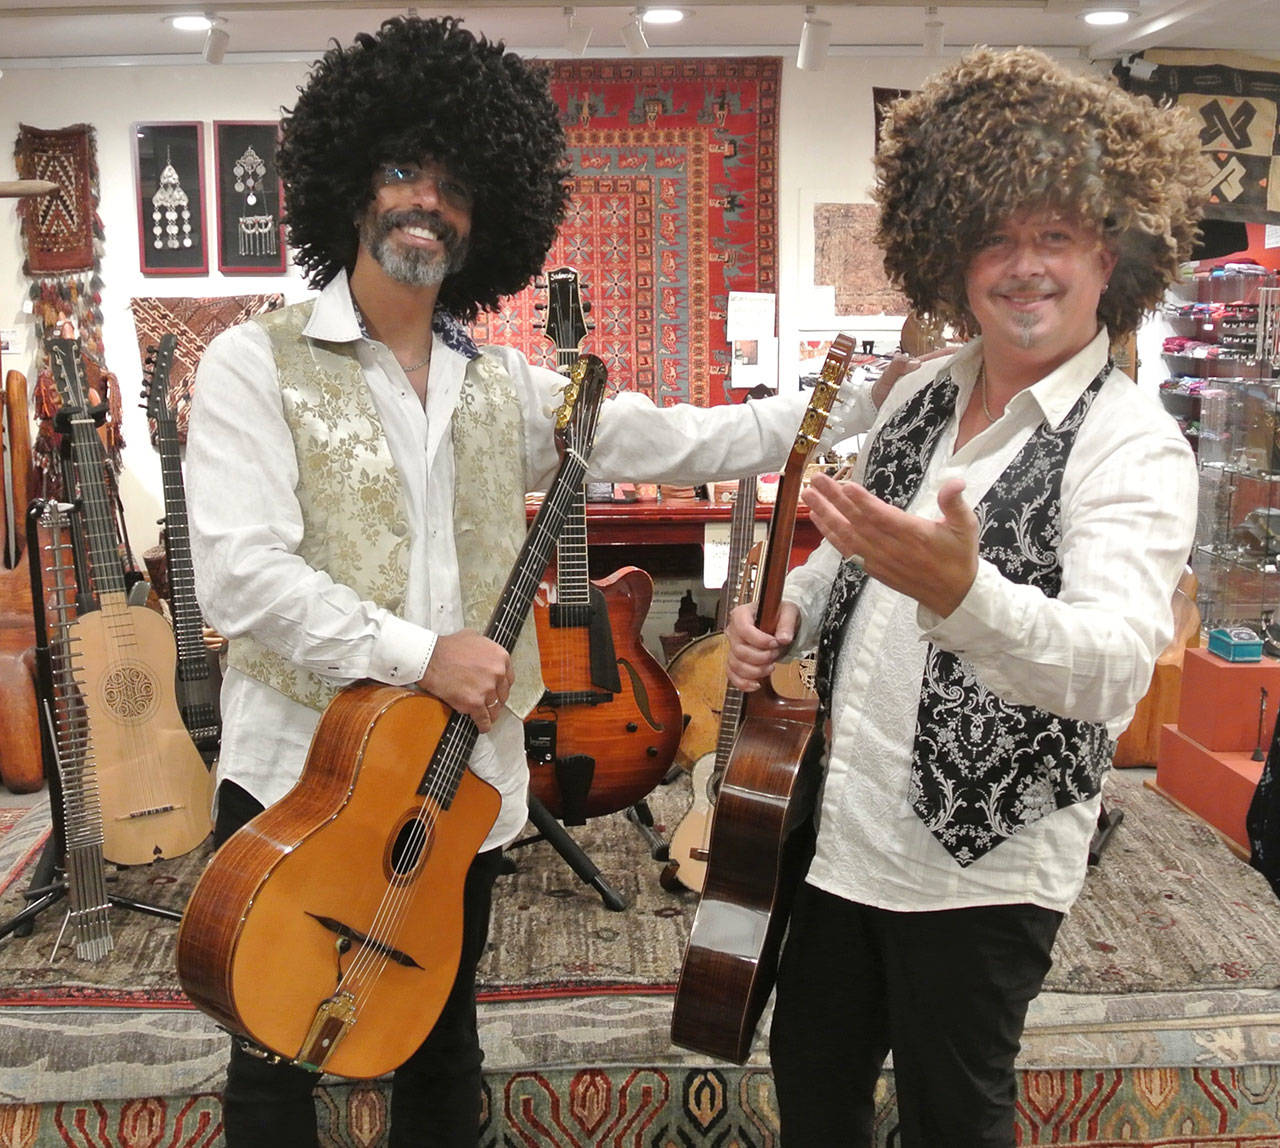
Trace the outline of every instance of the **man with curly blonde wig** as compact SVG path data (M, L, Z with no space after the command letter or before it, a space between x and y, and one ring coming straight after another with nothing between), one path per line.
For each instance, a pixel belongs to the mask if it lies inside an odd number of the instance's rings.
M1055 931L1082 887L1104 773L1172 629L1171 596L1193 542L1197 479L1191 452L1170 416L1114 366L1108 347L1153 307L1190 253L1203 181L1198 139L1189 119L1027 50L976 50L894 106L882 142L876 190L886 267L918 312L950 323L970 341L867 396L868 437L851 482L816 478L806 498L825 543L788 581L776 634L758 631L747 607L731 617L729 671L734 685L753 689L783 652L816 647L825 769L812 864L797 896L779 967L771 1049L786 1148L871 1144L876 1080L891 1051L902 1148L990 1148L1014 1144L1015 1062L1028 1007L1049 971Z

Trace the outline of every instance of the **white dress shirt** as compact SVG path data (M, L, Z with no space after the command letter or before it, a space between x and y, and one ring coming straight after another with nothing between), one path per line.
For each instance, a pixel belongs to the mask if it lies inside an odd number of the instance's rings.
M1008 580L988 561L980 560L977 577L961 605L945 619L871 578L857 603L834 671L831 742L810 883L849 900L902 912L1026 902L1065 912L1081 890L1100 798L1059 810L1023 829L967 868L958 865L912 811L907 797L922 675L930 642L967 660L988 688L1011 703L1039 706L1057 715L1105 723L1114 738L1123 731L1148 687L1155 658L1172 637L1171 595L1192 547L1196 512L1197 475L1191 450L1170 416L1120 372L1114 370L1096 398L1067 460L1061 484L1061 590L1057 599ZM973 388L981 353L981 340L900 380L878 414L876 426L949 364L958 387L957 414L945 428L909 511L938 519L937 493L948 478L963 477L968 505L978 503L1044 419L1057 426L1107 361L1108 341L1104 330L1075 357L1010 401L1002 417L955 451L957 426ZM800 607L803 620L795 649L813 645L840 554L824 541L806 566L791 573L784 595Z
M341 686L365 677L397 685L413 684L424 674L437 637L465 627L453 530L454 466L450 422L469 360L437 337L433 345L425 409L387 346L362 336L344 273L320 292L304 333L330 342L353 343L403 485L412 534L408 592L399 617L370 603L304 562L295 552L304 527L296 495L297 463L267 335L257 323L248 322L215 337L201 360L192 408L186 456L186 483L197 595L208 623L229 638L248 632L295 663ZM644 396L628 391L604 404L588 477L678 484L735 478L779 467L793 443L807 399L794 395L736 406L657 408ZM280 799L298 780L320 714L231 668L222 690L223 738L217 771L268 805ZM504 708L489 735L480 737L470 767L502 793L502 809L484 848L510 843L525 824L527 776L521 719ZM497 348L522 399L527 491L546 489L559 464L550 424L565 379L531 364L516 350ZM847 434L838 414L832 421L828 442Z

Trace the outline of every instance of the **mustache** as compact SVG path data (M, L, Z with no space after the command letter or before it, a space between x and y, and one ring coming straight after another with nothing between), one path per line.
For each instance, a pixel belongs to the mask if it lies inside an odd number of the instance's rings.
M432 230L446 247L451 250L456 246L459 237L456 229L443 218L439 213L421 209L392 210L376 218L378 236L384 238L397 228L408 227L418 227Z
M1036 295L1056 293L1056 288L1052 281L1046 278L1025 279L1020 278L1003 281L997 284L994 293L1016 297L1022 295Z

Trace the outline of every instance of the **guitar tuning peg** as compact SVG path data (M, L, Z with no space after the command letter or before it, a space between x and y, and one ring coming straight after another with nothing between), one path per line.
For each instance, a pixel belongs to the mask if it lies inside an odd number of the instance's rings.
M588 301L583 301L582 305L582 309L585 314L589 314L592 309L592 304Z
M539 300L534 302L534 310L540 312L546 310L547 306L544 301Z

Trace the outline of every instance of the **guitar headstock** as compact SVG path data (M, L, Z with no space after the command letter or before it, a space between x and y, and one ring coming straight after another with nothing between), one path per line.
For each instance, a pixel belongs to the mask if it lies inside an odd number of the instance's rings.
M851 365L856 345L853 338L845 334L839 334L832 342L802 420L793 448L793 455L808 456L817 445L837 396Z
M88 389L85 377L79 340L65 337L51 337L46 340L46 348L49 354L51 371L64 410L86 412L88 408Z
M144 368L142 391L148 416L158 424L176 423L176 419L168 400L168 382L177 341L176 334L167 333L162 336L158 346L149 347Z
M567 373L589 333L586 316L590 309L582 294L583 287L579 273L568 266L549 270L546 275L547 302L545 306L546 315L543 326L545 334L555 345L557 356L557 369L562 373Z
M607 368L596 355L583 354L578 356L572 368L556 418L557 433L564 439L568 449L573 450L585 458L592 448L600 409L607 387Z

